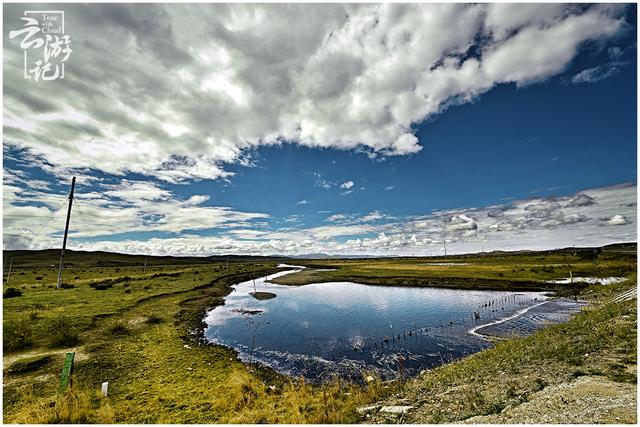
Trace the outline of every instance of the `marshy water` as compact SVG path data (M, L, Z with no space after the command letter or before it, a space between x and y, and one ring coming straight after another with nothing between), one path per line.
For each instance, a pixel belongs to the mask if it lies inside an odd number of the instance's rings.
M302 376L315 383L336 375L356 379L361 378L364 371L375 372L385 379L398 376L401 364L404 375L413 375L425 368L431 368L486 348L492 345L483 335L505 336L527 334L547 324L565 321L582 306L581 302L563 299L550 299L542 292L473 291L432 288L371 286L347 282L318 283L301 286L285 286L268 283L265 277L237 284L223 304L207 313L205 336L211 342L236 349L241 359L247 362L258 362L288 375ZM255 291L276 294L270 299L255 298ZM268 276L272 278L297 271L293 265L291 270Z

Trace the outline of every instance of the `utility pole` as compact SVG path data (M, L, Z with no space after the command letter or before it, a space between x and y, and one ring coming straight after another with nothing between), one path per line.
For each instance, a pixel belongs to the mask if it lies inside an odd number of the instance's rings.
M75 175L72 179L71 192L70 190L68 210L64 234L62 250L61 251L61 255L59 269L56 288L59 289L61 286L62 275L64 256L66 245L70 220L71 211L74 191L76 179Z
M13 257L11 257L10 260L10 264L7 275L6 282L8 285L9 281L12 269L12 265Z
M446 235L447 227L446 220L445 218L443 225L443 231L442 236L443 240L444 254L445 258L447 256L446 241Z
M146 257L145 256L144 261L143 273L146 273L146 269L147 263Z

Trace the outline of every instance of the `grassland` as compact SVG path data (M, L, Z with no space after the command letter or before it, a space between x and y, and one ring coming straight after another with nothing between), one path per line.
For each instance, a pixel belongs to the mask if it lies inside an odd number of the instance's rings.
M33 256L27 266L19 263L14 255L14 266L9 283L4 288L14 287L22 291L22 296L4 299L3 337L4 351L4 421L10 423L185 423L332 422L356 420L355 407L388 391L379 383L363 388L337 381L322 387L315 387L256 366L248 366L237 360L234 351L221 347L201 344L192 333L202 327L201 320L206 309L221 304L231 285L256 275L264 275L278 271L275 263L233 262L226 269L226 263L155 265L144 268L140 259L128 266L121 262L117 267L94 266L100 257L66 269L64 275L65 289L55 289L55 260L42 261ZM68 351L76 351L74 385L66 394L57 392L64 354ZM100 384L109 380L109 398L99 396Z
M19 296L3 299L4 389L4 421L10 423L94 422L109 423L346 423L363 420L355 408L376 401L420 400L423 404L408 420L423 422L449 421L496 413L550 385L579 376L600 375L628 385L635 381L635 302L609 303L611 296L635 285L635 256L625 251L603 251L595 262L572 254L521 254L510 257L393 260L328 260L300 261L310 266L345 269L337 277L368 278L377 285L377 277L389 278L394 285L410 284L410 280L436 282L453 278L481 278L515 286L568 276L563 269L570 264L574 276L627 275L631 280L615 286L569 286L571 292L580 292L597 307L563 325L547 329L529 338L512 340L499 344L496 348L433 371L408 384L371 382L361 386L337 381L321 386L312 386L260 367L242 364L231 349L203 344L199 339L204 311L222 303L232 284L257 276L277 271L275 260L235 258L227 267L224 259L147 259L147 268L142 257L73 254L64 275L65 289L55 290L56 267L55 252L23 255L4 253L14 259L10 282L3 285L5 294L10 286L23 293ZM63 357L68 350L77 352L73 387L65 393L57 392ZM109 380L109 398L99 396L100 383ZM429 266L435 262L470 263L464 266Z
M460 256L425 258L357 259L323 260L303 260L295 263L310 267L298 273L274 279L274 283L286 285L302 285L310 283L342 281L348 281L373 285L412 286L422 286L464 289L517 290L546 290L562 292L571 291L571 287L548 284L548 280L571 277L592 276L598 277L625 276L635 271L635 248L616 245L594 250L581 250L571 249L556 251L529 253L500 253L470 256ZM583 285L577 283L572 287L577 291L584 289ZM623 251L624 247L632 251Z

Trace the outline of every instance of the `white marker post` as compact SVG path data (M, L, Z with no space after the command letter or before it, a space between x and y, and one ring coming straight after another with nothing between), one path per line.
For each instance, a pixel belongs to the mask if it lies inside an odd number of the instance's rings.
M103 397L107 397L108 395L108 382L103 382L102 385L101 392Z

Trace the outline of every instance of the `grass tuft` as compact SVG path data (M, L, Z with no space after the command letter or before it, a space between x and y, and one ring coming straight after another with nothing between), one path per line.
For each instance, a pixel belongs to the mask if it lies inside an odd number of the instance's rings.
M8 287L3 293L3 298L12 298L22 296L22 294L23 294L21 290L15 287Z
M30 372L38 369L51 363L55 358L54 356L50 355L37 355L37 356L22 358L17 360L10 365L7 372L12 374Z
M57 317L49 324L48 332L51 346L57 348L71 347L77 345L80 341L80 337L77 328L72 325L70 319L61 317Z
M24 350L31 347L33 343L33 329L32 322L24 316L6 321L5 320L3 331L3 345L5 350L10 351Z

